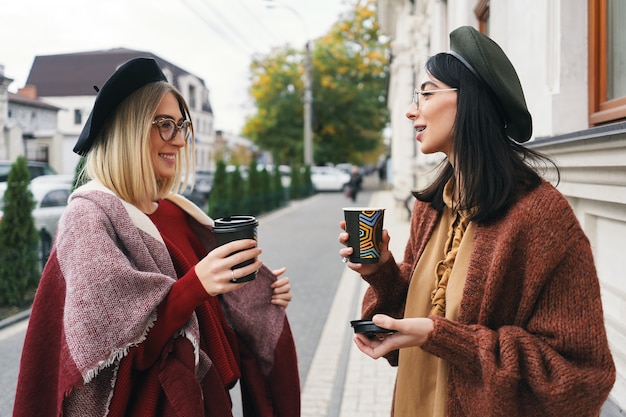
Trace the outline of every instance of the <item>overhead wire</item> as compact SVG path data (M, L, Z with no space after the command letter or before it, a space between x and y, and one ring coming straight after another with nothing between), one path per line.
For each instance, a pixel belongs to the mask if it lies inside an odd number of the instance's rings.
M263 23L264 19L252 13L251 8L245 5L242 0L238 0L237 2L246 15L250 18L250 20L259 26L269 37L272 41L278 38L275 32L273 32ZM265 0L252 0L256 2L261 1L267 1Z
M203 5L211 9L210 13L206 13L198 9L197 5L193 4L188 0L180 0L194 15L205 23L207 27L215 33L224 41L232 45L234 48L233 52L237 52L243 50L248 54L253 53L254 49L250 44L248 40L244 39L237 29L233 29L232 25L220 11L203 1ZM214 21L214 17L218 18L219 22Z
M250 0L258 4L244 4L243 0L239 0L235 3L231 2L226 4L229 9L228 13L224 13L218 6L225 3L216 3L210 0L181 0L182 4L187 8L223 41L229 44L234 48L231 52L241 54L247 57L266 48L265 43L278 46L280 37L265 24L265 17L258 15L259 10L272 5L259 6L264 0ZM259 37L249 35L248 30L242 30L244 27L249 30L252 26L260 29L255 34L263 33L269 41L264 43ZM238 21L233 25L233 5L238 5L236 14ZM292 8L278 1L273 7L286 8ZM244 16L247 23L241 21ZM264 45L259 48L259 43Z

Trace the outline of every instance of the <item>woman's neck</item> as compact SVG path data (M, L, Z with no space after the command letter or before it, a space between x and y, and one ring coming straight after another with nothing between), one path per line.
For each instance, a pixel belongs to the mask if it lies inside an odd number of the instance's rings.
M135 204L136 207L144 213L149 215L150 214L154 213L158 207L158 203L155 201L148 201L144 202Z

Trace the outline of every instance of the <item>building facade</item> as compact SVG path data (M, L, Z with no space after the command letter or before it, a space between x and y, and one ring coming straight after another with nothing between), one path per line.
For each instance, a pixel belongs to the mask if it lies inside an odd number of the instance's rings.
M181 93L189 105L191 116L194 123L196 154L196 164L198 169L209 170L213 168L214 160L213 152L215 136L213 113L209 98L209 91L202 79L165 60L160 57L148 52L119 48L108 50L83 52L67 54L40 56L35 57L33 64L26 83L25 89L35 90L39 99L60 108L58 115L58 130L62 138L59 148L63 157L58 172L72 174L79 159L72 150L93 106L97 94L94 87L101 86L119 65L135 57L151 57L157 61L167 78Z
M60 152L63 138L59 133L57 126L58 121L57 116L61 109L45 102L30 94L33 91L21 90L16 94L8 92L9 103L8 124L21 130L21 141L23 154L28 160L45 162L55 170L62 167L63 156ZM10 157L6 159L15 159Z
M17 94L9 92L7 87L14 80L4 77L4 68L0 65L0 128L0 160L14 161L18 156L24 156L29 160L38 161L47 163L55 169L61 166L62 157L59 151L62 138L58 132L57 125L57 115L60 109L55 106L38 99L31 95L32 91L26 90L21 91Z
M378 13L383 30L392 40L392 55L388 104L391 115L391 173L393 193L399 204L404 204L413 189L418 189L428 184L441 155L425 155L421 153L410 122L404 117L413 91L423 80L425 59L436 53L449 50L448 34L458 26L471 25L492 37L506 52L518 72L533 119L534 131L528 146L550 155L558 163L561 177L557 187L568 199L591 242L601 283L607 333L617 369L617 380L607 405L614 415L624 415L626 408L626 260L622 253L626 245L626 25L626 2L617 0L378 0ZM556 178L548 172L548 179Z

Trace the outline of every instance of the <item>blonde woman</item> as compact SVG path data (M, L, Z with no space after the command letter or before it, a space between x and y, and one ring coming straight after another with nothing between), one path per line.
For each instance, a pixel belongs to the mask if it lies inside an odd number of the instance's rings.
M269 271L258 258L261 253L254 240L241 240L216 247L211 218L176 192L193 170L193 127L186 101L166 79L154 59L136 58L119 67L98 92L94 108L73 150L86 158L84 175L90 180L75 191L59 225L59 232L35 298L23 353L13 416L61 415L68 416L231 416L230 388L240 379L245 416L299 415L299 387L295 348L284 309L291 299L290 284L282 269ZM258 270L257 280L238 284L237 279ZM256 261L241 268L234 267L249 258Z

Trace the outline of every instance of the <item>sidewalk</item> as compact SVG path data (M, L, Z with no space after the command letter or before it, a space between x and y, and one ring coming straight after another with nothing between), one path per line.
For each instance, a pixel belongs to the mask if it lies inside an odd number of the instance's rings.
M302 400L302 417L388 417L390 413L396 370L383 359L373 360L359 351L353 343L353 333L349 321L360 318L360 303L367 285L358 274L346 267L338 288L306 380L303 385ZM397 260L401 259L409 232L409 224L405 208L395 202L390 191L379 191L374 193L369 205L386 208L384 226L391 235L390 248Z

